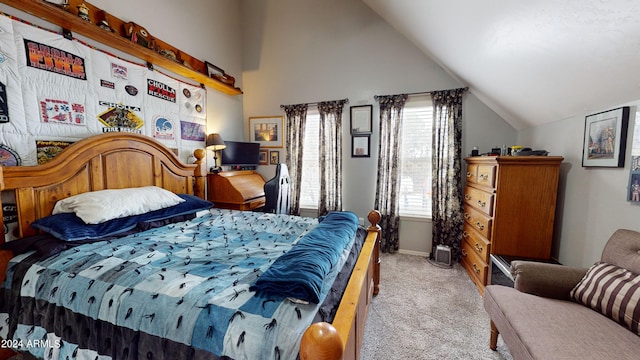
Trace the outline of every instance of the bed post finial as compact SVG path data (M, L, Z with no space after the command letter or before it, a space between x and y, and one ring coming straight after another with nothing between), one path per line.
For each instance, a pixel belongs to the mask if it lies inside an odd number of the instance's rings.
M378 224L379 223L381 219L381 215L379 211L375 210L371 210L368 215L368 219L371 224L368 228L367 230L372 231L376 231L380 232L381 228Z
M381 226L377 224L381 221L381 213L376 210L371 210L368 215L368 219L371 224L367 230L377 232L377 237L375 245L373 251L373 280L374 286L373 291L373 295L377 295L379 293L380 273L380 246Z
M301 340L299 356L301 360L339 360L343 358L343 345L340 336L334 326L326 322L319 322L311 325L304 333Z
M194 195L199 197L206 200L205 182L206 184L206 163L205 165L206 150L198 148L194 150L195 163L197 166L194 173Z

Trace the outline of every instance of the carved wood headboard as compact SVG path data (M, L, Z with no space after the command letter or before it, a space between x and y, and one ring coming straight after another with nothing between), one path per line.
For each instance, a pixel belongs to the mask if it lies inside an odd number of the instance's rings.
M177 193L191 194L204 198L206 169L204 148L195 151L196 164L183 164L171 150L148 136L128 133L107 133L90 137L74 143L46 164L34 166L20 166L0 167L0 189L7 191L15 191L18 220L18 237L35 234L36 230L29 226L34 220L50 215L56 201L77 194L91 191L155 185ZM2 236L0 243L5 242Z

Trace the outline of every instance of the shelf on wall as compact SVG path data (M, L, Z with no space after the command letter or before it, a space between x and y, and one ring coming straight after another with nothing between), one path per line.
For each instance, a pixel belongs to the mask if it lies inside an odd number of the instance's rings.
M110 32L99 27L95 24L84 20L74 14L54 5L41 0L0 0L0 2L25 12L77 34L81 35L98 42L170 71L174 73L196 81L228 95L242 95L242 90L219 81L206 75L206 69L204 63L183 53L181 54L189 59L193 64L191 68L162 55L155 51L133 42L119 34L119 31ZM114 28L124 22L110 15L108 19L115 23ZM194 70L198 68L203 69L204 73ZM69 0L70 6L73 2Z

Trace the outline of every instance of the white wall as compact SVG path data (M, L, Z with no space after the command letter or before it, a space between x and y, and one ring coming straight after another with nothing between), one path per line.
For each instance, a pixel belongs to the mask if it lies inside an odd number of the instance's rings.
M567 265L588 267L599 259L604 245L613 232L620 227L639 231L640 206L627 202L630 167L632 136L635 120L636 109L640 101L626 104L613 105L609 108L599 110L604 111L627 105L631 107L625 166L624 168L582 168L582 149L585 121L585 116L599 111L582 114L535 128L523 130L518 133L518 141L522 144L536 144L535 148L545 148L554 155L564 156L561 172L554 239L560 262Z
M244 34L243 49L244 121L253 116L283 115L280 105L349 98L349 103L345 107L344 125L343 166L344 209L354 211L364 219L374 205L377 160L378 132L374 132L371 143L373 155L369 158L350 158L351 139L348 132L349 106L374 104L374 130L378 128L378 108L373 96L463 87L410 42L392 28L366 5L358 0L242 0L242 11ZM464 112L464 124L465 153L470 152L471 146L478 145L487 152L492 145L511 144L516 140L516 131L472 95L468 94L465 99ZM400 246L403 251L423 253L430 251L431 228L429 222L402 222ZM274 166L261 166L259 170L267 179L276 171Z

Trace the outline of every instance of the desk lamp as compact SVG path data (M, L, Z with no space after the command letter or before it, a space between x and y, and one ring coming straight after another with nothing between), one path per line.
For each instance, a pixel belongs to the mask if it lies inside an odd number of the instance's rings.
M225 149L226 145L221 137L219 133L214 133L208 135L206 139L206 148L212 150L214 154L214 166L210 168L210 172L216 173L220 171L220 167L218 166L217 157L217 151Z

